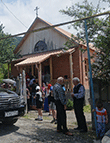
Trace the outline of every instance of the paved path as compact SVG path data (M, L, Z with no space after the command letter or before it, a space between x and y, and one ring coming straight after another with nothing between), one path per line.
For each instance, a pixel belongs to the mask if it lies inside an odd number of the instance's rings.
M90 132L83 134L78 133L80 132L76 132L72 129L77 126L75 122L76 122L74 112L72 111L67 111L67 117L68 127L73 134L72 138L61 133L60 134L56 132L56 126L55 124L51 124L50 122L52 119L52 117L47 115L49 114L47 113L43 113L44 117L43 116L44 120L43 122L37 121L34 120L37 114L36 111L30 111L29 114L24 117L20 118L15 125L11 126L5 126L1 124L0 125L0 143L43 143L41 142L48 143L86 143L91 143L93 142L94 132L91 130L88 131ZM89 113L86 113L87 122L89 123L90 126L91 116Z

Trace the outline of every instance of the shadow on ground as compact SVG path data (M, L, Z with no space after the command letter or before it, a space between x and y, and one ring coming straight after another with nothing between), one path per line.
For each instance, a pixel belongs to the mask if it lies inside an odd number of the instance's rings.
M5 125L1 123L0 124L0 136L6 135L12 133L12 132L16 132L19 128L18 126L12 125Z
M37 142L38 140L42 142L46 142L53 143L55 142L60 143L65 143L63 142L70 143L76 143L74 142L83 143L91 143L93 142L93 138L91 137L93 133L89 131L88 133L84 133L82 134L78 132L76 132L72 129L69 130L73 133L73 136L69 136L65 135L62 133L57 133L55 128L53 129L48 129L42 128L42 129L40 128L38 129L36 129L36 138Z

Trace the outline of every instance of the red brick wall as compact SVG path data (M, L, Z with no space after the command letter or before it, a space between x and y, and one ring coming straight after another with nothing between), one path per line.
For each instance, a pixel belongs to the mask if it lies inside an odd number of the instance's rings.
M51 59L54 59L52 60L53 66L53 78L55 79L59 77L59 76L63 76L64 77L66 75L68 75L68 78L70 78L70 69L69 58L69 54L65 54L60 56L59 57L55 56Z
M74 53L73 54L73 77L78 77L79 78L81 83L85 86L86 89L89 89L89 80L87 76L85 76L85 61L84 63L85 58L88 59L87 52L87 51L83 53L81 52L80 48L86 48L82 46L78 46L80 47L76 48ZM91 49L90 52L91 56L93 53L93 52Z

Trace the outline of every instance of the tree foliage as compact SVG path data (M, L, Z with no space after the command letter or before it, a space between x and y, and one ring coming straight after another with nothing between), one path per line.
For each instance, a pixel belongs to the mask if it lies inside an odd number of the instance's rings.
M8 67L4 64L6 63L10 64L12 60L18 57L19 57L19 53L16 55L14 55L13 51L16 45L15 46L16 40L15 38L10 38L6 39L0 40L0 73L4 75L6 79L7 72L8 74L7 70L8 72ZM11 35L9 34L4 32L4 27L2 23L0 26L0 39L6 37Z
M86 22L87 20L88 34L89 42L93 43L94 46L98 48L97 49L95 52L97 53L97 56L95 58L95 63L94 63L92 68L94 77L95 77L108 81L110 80L110 43L110 27L109 16L107 15L105 16L98 17L87 19ZM101 13L102 13L107 9L103 6L105 5L109 5L107 6L110 7L110 0L99 0L95 3L97 3L97 5L93 5L93 3L88 1L89 0L85 0L81 3L75 3L77 4L70 6L72 7L66 7L66 10L60 10L61 13L73 17L73 19L78 19L90 16ZM74 23L70 26L73 26L77 31L77 38L80 42L81 39L85 44L85 30L84 21L79 21Z
M106 28L102 31L104 32L100 34L95 41L96 43L95 45L98 47L99 51L97 51L97 55L96 56L95 61L92 66L93 68L93 73L94 77L105 80L106 81L110 81L110 27Z
M8 63L12 63L11 62L15 57L16 59L18 55L14 55L13 51L16 45L12 43L16 42L15 41L15 39L13 38L10 38L6 39L0 40L0 64ZM10 34L4 33L3 28L4 30L3 24L1 24L0 27L0 39L5 37L10 36Z

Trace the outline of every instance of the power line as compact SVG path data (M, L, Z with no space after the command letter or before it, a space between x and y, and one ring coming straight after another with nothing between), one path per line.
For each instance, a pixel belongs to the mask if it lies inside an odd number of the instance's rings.
M24 25L26 24L22 24L24 23L18 19L13 13L2 0L1 1L2 3L7 9L18 21L26 28L28 28L28 27Z
M87 17L79 19L66 22L57 24L50 26L48 26L40 28L34 30L30 30L29 32L29 30L26 32L24 32L13 35L1 38L0 39L1 40L9 38L16 37L18 36L27 34L41 31L46 30L51 28L55 28L56 27L65 25L70 24L76 22L81 21L92 18L104 15L109 15L109 20L110 18L110 11L108 11L106 12L94 15Z

